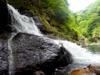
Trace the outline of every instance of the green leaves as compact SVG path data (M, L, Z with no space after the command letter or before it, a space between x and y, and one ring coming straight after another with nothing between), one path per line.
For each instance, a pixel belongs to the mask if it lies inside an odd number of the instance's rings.
M68 4L67 0L8 0L9 3L16 7L16 8L21 10L22 11L28 11L32 13L33 15L38 16L43 24L45 29L49 34L53 34L63 38L65 38L69 40L78 40L78 38L80 35L80 31L78 31L78 29L75 18L74 14L71 14L73 13L69 10L68 5Z
M92 38L97 37L95 38L100 38L100 0L97 0L97 1L89 6L85 11L81 11L81 13L77 13L78 15L77 16L77 20L79 24L79 28L80 28L83 35L88 38Z

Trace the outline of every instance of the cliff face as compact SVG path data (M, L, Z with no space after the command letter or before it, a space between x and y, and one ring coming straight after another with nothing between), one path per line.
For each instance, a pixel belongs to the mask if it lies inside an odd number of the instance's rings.
M10 32L11 30L9 29L11 29L9 25L7 24L10 24L11 21L9 13L7 8L6 1L7 0L4 0L0 1L0 33L5 32Z
M8 58L9 54L8 56L9 52L7 44L8 39L9 35L8 31L9 32L11 32L11 29L9 25L11 23L10 19L11 21L10 16L11 15L9 15L6 3L6 0L1 0L0 3L0 75L8 75Z

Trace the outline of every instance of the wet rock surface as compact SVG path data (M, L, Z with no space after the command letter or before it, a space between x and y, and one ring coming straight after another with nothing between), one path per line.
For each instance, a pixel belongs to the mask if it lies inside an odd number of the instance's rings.
M17 75L19 69L19 71L23 70L22 71L26 68L27 72L28 71L34 70L33 69L34 66L36 70L39 69L41 69L44 73L45 71L46 75L51 75L49 74L53 73L56 68L65 66L71 63L72 62L72 58L69 52L68 52L64 49L62 48L64 47L59 47L58 45L54 44L53 40L43 37L35 36L37 35L32 35L24 33L19 33L12 39L11 43L11 47L13 51L14 63L15 71ZM27 71L27 67L29 68ZM28 67L29 66L31 67Z
M34 16L33 18L35 22L35 23L39 29L43 34L47 34L47 33L41 21L38 16Z
M4 39L0 39L0 75L8 75L8 52L7 41L3 40Z

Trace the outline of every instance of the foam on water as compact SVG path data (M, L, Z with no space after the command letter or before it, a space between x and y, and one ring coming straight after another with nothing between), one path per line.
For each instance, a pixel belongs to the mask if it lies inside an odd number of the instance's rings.
M100 65L100 54L95 54L86 49L81 47L82 46L79 46L75 43L69 42L71 41L61 40L56 40L54 41L58 44L61 44L61 42L66 49L67 50L71 53L74 59L74 62L77 63L81 63L86 64L84 63L91 64Z

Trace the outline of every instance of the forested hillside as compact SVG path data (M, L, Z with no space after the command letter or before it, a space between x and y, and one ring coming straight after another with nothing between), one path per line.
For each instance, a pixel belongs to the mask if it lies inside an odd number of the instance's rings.
M74 40L76 41L81 39L83 38L87 38L89 41L94 42L100 39L100 0L98 0L94 3L89 6L83 11L77 12L79 13L74 13L70 11L68 1L66 0L8 0L8 3L12 5L20 11L20 12L26 14L24 13L29 13L33 16L38 16L44 27L46 33L49 34L53 34L51 35L56 36L60 38L65 38L65 39L73 41Z
M96 41L100 40L100 0L97 0L96 2L87 7L87 9L83 11L81 11L78 13L77 14L77 23L79 27L81 30L81 32L83 35L84 36L90 40L92 42L98 42Z

